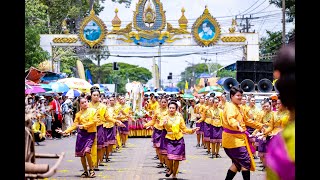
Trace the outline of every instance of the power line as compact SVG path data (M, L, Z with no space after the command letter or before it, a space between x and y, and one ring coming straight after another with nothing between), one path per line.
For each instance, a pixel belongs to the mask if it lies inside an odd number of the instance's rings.
M258 0L251 5L251 6L241 13L237 14L239 15L243 14L256 4L261 0Z

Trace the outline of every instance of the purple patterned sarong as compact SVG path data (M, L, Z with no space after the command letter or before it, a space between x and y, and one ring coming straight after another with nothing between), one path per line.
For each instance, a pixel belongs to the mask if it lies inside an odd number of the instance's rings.
M92 146L93 145L96 134L96 132L94 132L88 133L86 130L82 129L78 129L77 131L77 135L75 151L75 157L81 157L85 156L85 153L89 153L90 155Z
M181 139L177 140L173 140L167 139L167 156L169 160L177 160L179 161L186 160L185 148L185 144L183 136Z
M223 131L222 127L218 127L211 125L211 129L210 140L211 143L221 143L222 141L222 129Z
M128 135L129 134L129 130L128 121L124 121L123 124L127 127L118 127L118 129L120 134L124 134Z
M213 125L209 124L208 124L204 122L203 128L204 132L204 137L203 138L204 142L210 142L211 130L211 126Z
M103 149L101 148L106 147L104 146L105 138L103 125L99 125L98 127L97 125L97 149Z
M153 130L152 140L154 149L155 148L159 148L160 146L161 137L162 133L163 130L159 130L155 128Z
M199 122L201 123L196 123L196 127L197 127L201 128L195 133L198 134L204 134L203 125L204 127L204 122Z
M167 153L167 139L165 137L167 133L168 132L164 129L163 128L160 139L160 144L159 148L160 150L160 154L166 155Z
M105 128L105 147L111 145L115 145L116 143L116 126L114 126L110 128Z
M224 149L226 153L232 161L232 163L236 166L238 171L242 170L241 169L241 167L243 167L247 169L250 169L251 167L251 161L250 156L246 147L244 146L236 148L224 148Z

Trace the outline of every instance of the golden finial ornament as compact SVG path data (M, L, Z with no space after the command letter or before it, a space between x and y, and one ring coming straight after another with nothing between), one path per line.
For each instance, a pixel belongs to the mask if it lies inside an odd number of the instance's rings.
M113 20L112 21L113 31L117 31L120 30L121 22L120 18L117 16L118 10L118 8L116 8L115 11L115 16Z
M62 32L65 34L69 34L69 29L67 27L67 21L66 20L68 19L64 19L62 22Z
M206 4L205 7L204 14L208 14L209 13L208 6Z
M154 10L152 9L151 5L150 0L148 2L148 3L147 7L144 12L144 16L143 18L144 22L150 25L151 24L155 22L156 15Z
M187 27L188 21L184 14L185 10L183 7L181 10L182 14L179 20L178 20L180 28L183 29L185 29L186 31Z
M236 29L237 23L235 19L232 19L232 24L230 29L229 27L229 32L232 33L234 33Z

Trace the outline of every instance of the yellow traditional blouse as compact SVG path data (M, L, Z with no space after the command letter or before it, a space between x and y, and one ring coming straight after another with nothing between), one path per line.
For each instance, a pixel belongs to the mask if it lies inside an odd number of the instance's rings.
M85 110L81 110L77 113L76 113L73 125L66 130L64 131L67 133L69 133L74 130L77 129L77 125L83 125L84 127L83 129L88 131L86 132L96 132L97 130L96 125L97 121L97 117L96 110L93 108L88 108Z
M218 107L216 108L213 107L211 110L212 110L212 118L211 125L215 126L216 127L221 127L222 125L222 113L223 111L219 108Z
M218 107L218 109L219 107L222 111L228 102L227 101L224 103L221 102L223 101L220 101Z
M248 114L249 118L253 119L251 120L256 120L260 112L260 110L255 106L252 107L248 106Z
M96 109L97 113L97 121L96 125L99 126L99 125L103 125L103 127L106 127L106 123L109 122L114 123L117 121L111 116L110 116L107 110L107 106L102 103L98 102L94 104L91 101L89 104L89 107Z
M199 114L200 111L200 107L203 105L199 103L200 104L196 104L194 109L194 113L197 114Z
M117 118L115 116L115 111L116 107L114 106L108 106L107 109L109 116L113 118L113 119ZM106 128L110 128L114 127L115 123L113 122L108 121L106 122L104 127Z
M154 114L152 112L156 113L154 112L160 107L158 101L152 102L152 101L148 103L147 110L151 116L152 115Z
M240 132L238 128L238 124L240 124L241 128L245 131L246 131L246 126L250 126L251 127L260 129L262 127L262 123L256 122L252 120L245 114L244 109L240 108L240 106L231 102L227 104L226 105L223 111L222 120L222 127L233 131L237 131ZM225 148L235 148L239 147L246 146L246 140L247 142L246 136L243 136L243 134L234 134L223 131L222 136L222 146Z
M34 133L38 133L37 132L41 133L42 137L45 137L46 133L46 127L44 123L42 122L37 121L33 123L35 124L32 125L32 129ZM41 124L41 129L40 127Z
M281 131L283 130L287 123L289 118L289 111L287 110L281 110L283 111L278 111L274 113L274 118L271 119L270 125L268 129L264 132L264 134L272 136L277 134Z
M212 107L208 107L210 106L206 107L205 108L202 112L201 114L201 118L196 122L203 122L203 121L208 124L211 124L212 123L212 119L213 115Z
M265 110L261 115L258 120L258 122L262 123L267 128L265 132L263 133L266 135L270 135L270 131L272 130L271 124L275 123L274 122L274 111L271 110L271 111L266 112ZM262 129L257 129L252 133L255 134L261 130Z
M124 105L118 104L120 105L116 106L116 110L114 111L117 118L119 120L123 122L126 121L128 121L128 118L131 116L132 112L131 107L125 104Z
M167 115L168 115L168 108L158 108L155 112L155 114L149 122L144 125L145 127L150 126L155 126L153 127L159 130L163 130L164 128L162 125L161 127L159 123L156 122L160 121L161 117L163 117Z
M182 116L177 113L173 116L169 115L169 114L160 119L160 126L164 126L165 130L166 128L167 133L165 137L166 138L172 140L178 140L182 138L183 136L183 132L186 133L193 134L192 129L187 128L185 124L185 122ZM168 120L166 125L163 125L164 118Z

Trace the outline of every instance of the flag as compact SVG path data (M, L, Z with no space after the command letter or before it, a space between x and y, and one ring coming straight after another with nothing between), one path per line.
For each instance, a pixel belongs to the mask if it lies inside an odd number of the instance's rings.
M85 72L85 77L88 82L92 85L93 85L92 78L91 74L89 69L86 69Z
M186 80L185 84L185 88L187 91L188 87L188 82Z

